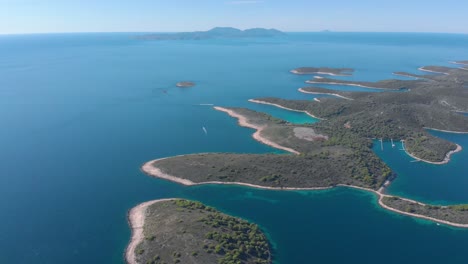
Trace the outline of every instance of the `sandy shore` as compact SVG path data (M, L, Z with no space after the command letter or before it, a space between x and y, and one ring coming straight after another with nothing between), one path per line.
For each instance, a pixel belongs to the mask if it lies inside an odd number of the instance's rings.
M155 203L165 201L174 200L174 198L170 199L162 199L145 202L138 205L130 210L128 214L128 218L129 224L132 230L132 235L131 240L125 252L125 259L128 264L137 264L135 252L136 247L144 240L143 228L145 220L145 215L147 207Z
M347 97L334 93L315 92L312 92L304 90L303 88L299 88L298 91L302 93L311 94L321 94L330 95L344 99L349 100L354 100L354 99Z
M449 75L449 73L435 71L426 69L424 67L420 67L419 69L418 67L418 70L426 72L436 73L440 74Z
M323 120L327 120L322 118L321 118L314 115L306 111L298 110L285 107L278 104L271 103L263 101L253 99L249 99L248 101L254 103L269 105L270 105L283 109L296 112L301 112L306 114L316 119Z
M456 144L457 148L454 150L448 152L445 157L443 161L437 162L430 161L419 158L413 154L409 152L406 148L404 143L402 141L402 145L403 149L407 155L419 161L437 165L441 165L446 164L450 161L451 156L456 153L462 151L462 147L460 145Z
M142 171L151 176L166 179L189 186L213 184L234 185L240 185L258 189L277 190L290 190L294 191L301 190L325 190L335 188L335 186L323 187L300 188L284 187L285 188L277 187L269 187L245 183L239 182L222 182L216 181L197 183L170 175L164 173L159 169L148 169L145 165L154 163L165 158L159 159L148 162L142 167ZM381 200L385 197L395 197L393 196L384 194L383 191L392 183L388 181L377 191L372 189L351 185L339 184L336 186L351 188L371 192L377 195L379 204L383 208L396 213L418 218L424 219L452 226L464 228L468 228L468 224L459 224L426 216L402 211L385 205ZM425 204L414 200L398 197L399 199L414 203L425 206L427 205ZM135 241L132 236L132 242ZM141 208L139 212L141 216ZM134 263L130 262L128 263L132 264ZM134 247L138 244L137 242Z
M187 186L194 185L195 183L189 180L180 178L173 176L170 175L163 172L158 168L152 165L154 163L161 160L168 159L166 158L160 158L162 159L158 159L147 162L141 167L141 170L145 173L149 175L179 183ZM182 156L186 156L184 155L179 155ZM179 156L175 156L173 157L177 157Z
M352 76L349 74L337 74L326 72L319 72L321 71L314 73L316 74L326 75L335 76Z
M337 74L326 72L319 72L321 71L315 72L305 72L307 73L300 72L296 70L291 70L290 72L294 74L301 75L306 75L319 74L323 75L338 76L353 76L349 74Z
M394 89L382 88L374 87L357 84L349 83L343 83L331 82L315 81L311 80L307 80L306 83L313 84L324 84L335 85L339 85L352 86L365 88L372 89L388 90L392 90Z
M278 149L284 150L291 153L298 155L301 153L291 148L285 147L278 144L268 139L261 136L261 132L266 128L264 127L249 123L247 118L244 116L239 114L232 110L220 107L214 107L214 109L226 113L232 117L237 118L240 126L256 129L257 131L253 134L253 138L258 141L262 143Z

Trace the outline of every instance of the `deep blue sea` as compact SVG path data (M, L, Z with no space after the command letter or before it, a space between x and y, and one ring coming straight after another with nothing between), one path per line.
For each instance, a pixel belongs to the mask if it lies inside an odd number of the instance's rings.
M317 122L304 114L246 102L249 98L272 96L293 99L313 100L313 96L296 92L309 77L290 74L289 70L302 66L352 67L357 71L350 80L374 80L394 78L392 71L418 72L417 68L424 65L449 65L450 60L468 60L468 35L391 33L290 33L287 37L274 39L179 41L143 41L134 38L135 33L97 34L3 35L0 39L0 263L124 263L123 253L130 237L126 214L129 209L142 202L158 198L183 197L197 200L260 225L270 238L274 247L275 263L287 264L310 263L468 263L464 249L468 243L468 231L444 226L395 214L379 207L373 194L344 188L317 192L268 191L236 186L207 186L187 187L145 176L138 168L146 161L161 157L199 152L282 153L251 139L252 130L238 126L235 120L202 104L248 107L296 123ZM464 147L464 151L455 155L451 163L441 167L413 161L397 147L393 149L387 142L383 151L377 145L374 151L400 175L388 192L433 203L468 203L468 135L434 134L456 142ZM183 80L194 80L198 85L190 89L178 89L174 83ZM351 90L352 86L328 88Z

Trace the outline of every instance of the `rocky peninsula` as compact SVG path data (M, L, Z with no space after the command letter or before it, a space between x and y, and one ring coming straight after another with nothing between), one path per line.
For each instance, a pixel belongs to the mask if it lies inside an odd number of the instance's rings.
M132 240L126 251L126 261L130 264L139 264L186 263L201 264L212 263L227 264L231 263L254 264L268 264L272 262L270 245L267 239L258 226L241 219L230 216L197 202L180 199L164 199L147 202L134 207L129 214L129 221L132 228Z

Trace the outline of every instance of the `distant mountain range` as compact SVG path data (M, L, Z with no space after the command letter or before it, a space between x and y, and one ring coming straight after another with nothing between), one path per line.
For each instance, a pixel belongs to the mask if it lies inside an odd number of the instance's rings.
M275 29L254 28L250 29L242 30L230 27L216 27L212 29L207 31L184 32L178 33L157 33L144 35L137 37L141 39L156 40L196 40L218 38L237 38L260 37L273 37L285 35L285 33Z

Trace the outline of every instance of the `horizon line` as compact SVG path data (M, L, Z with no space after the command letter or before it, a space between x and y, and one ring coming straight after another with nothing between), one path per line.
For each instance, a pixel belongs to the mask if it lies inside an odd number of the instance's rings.
M193 31L86 31L52 32L29 32L7 33L1 33L0 31L0 36L38 35L51 35L58 34L56 35L65 34L115 34L119 33L124 34L156 34L154 33L169 34L184 33L189 32L208 31L206 30L195 30ZM461 32L441 32L419 31L341 31L327 30L305 31L287 31L279 30L285 33L396 33L419 34L443 34L464 35L468 35L468 32L463 33ZM276 29L274 28L264 28L267 29Z

